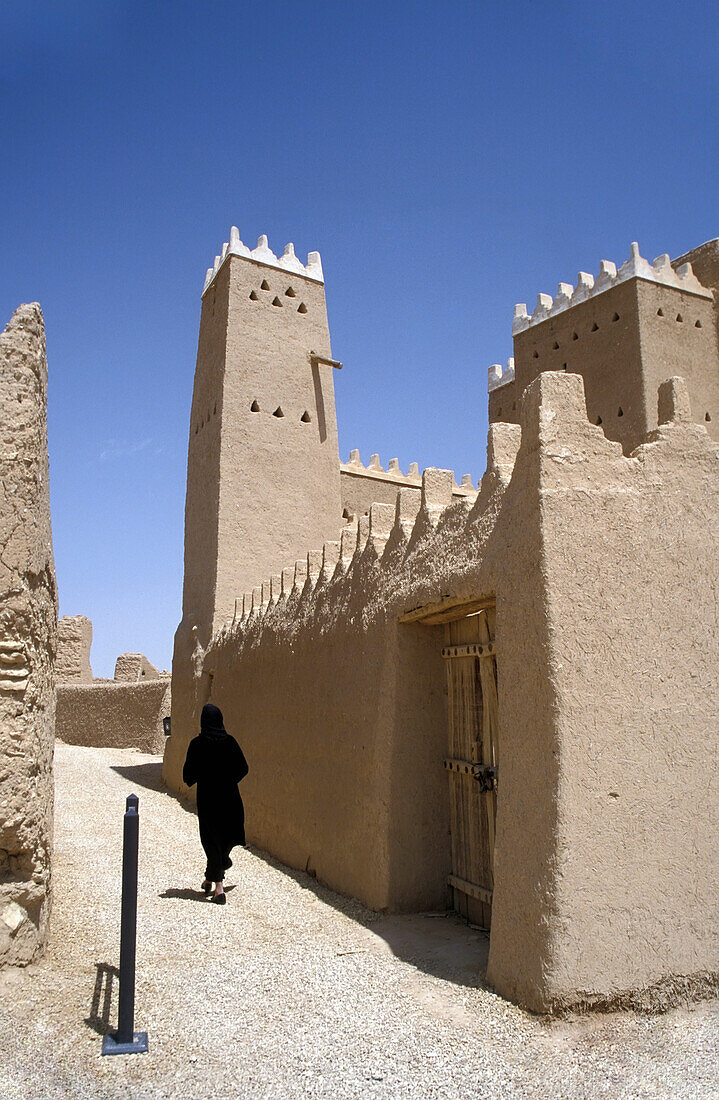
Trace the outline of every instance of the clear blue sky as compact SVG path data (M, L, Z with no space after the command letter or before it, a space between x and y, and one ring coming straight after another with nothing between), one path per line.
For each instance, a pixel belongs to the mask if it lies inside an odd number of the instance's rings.
M341 451L441 466L479 478L485 467L487 366L511 354L511 308L609 259L622 263L634 238L649 258L667 250L673 256L719 234L718 183L719 22L714 4L706 3L416 2L153 2L4 2L0 51L0 316L3 324L21 301L39 300L45 313L50 373L49 424L54 544L62 614L87 613L96 627L92 658L95 675L111 675L118 652L138 649L166 668L180 615L185 476L189 414L203 276L233 223L250 246L265 231L276 251L292 239L301 257L318 248L323 256L333 352L346 366L336 378Z

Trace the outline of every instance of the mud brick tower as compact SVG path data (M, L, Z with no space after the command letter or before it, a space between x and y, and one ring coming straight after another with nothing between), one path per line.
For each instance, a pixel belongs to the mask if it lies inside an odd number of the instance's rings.
M292 244L277 258L263 235L253 251L243 244L235 227L205 279L190 424L185 522L183 616L175 638L173 672L173 722L193 720L197 701L191 671L193 656L206 647L213 633L233 615L236 596L261 584L280 562L292 561L338 536L341 525L340 472L334 392L331 352L320 253L310 252L306 267L296 258Z
M716 308L712 282L700 282L686 258L673 262L664 254L651 263L642 257L635 242L628 260L620 267L603 260L598 277L580 271L576 285L560 283L555 297L541 293L531 317L524 303L516 306L513 326L514 356L504 371L497 365L489 370L489 422L519 422L519 400L526 387L542 371L560 371L583 375L589 420L602 428L607 438L621 443L625 453L630 453L658 425L657 388L666 378L677 375L685 378L695 415L716 439L719 426L719 383Z

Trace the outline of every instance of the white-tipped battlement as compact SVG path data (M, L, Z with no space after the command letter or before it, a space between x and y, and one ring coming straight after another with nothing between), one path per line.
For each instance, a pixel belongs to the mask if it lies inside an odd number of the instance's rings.
M401 486L420 488L422 484L422 477L419 471L418 462L411 463L406 474L401 471L398 458L391 458L386 469L381 465L379 454L373 454L367 466L362 463L359 450L355 449L350 451L349 461L340 463L341 472L353 476L366 477L389 482ZM455 495L462 496L470 494L476 495L477 490L473 485L471 475L464 474L460 485L455 481ZM513 378L514 364L514 359L510 359Z
M223 244L220 254L215 257L213 266L207 269L202 295L204 295L228 256L233 255L241 256L269 266L290 271L318 282L324 282L320 253L316 251L309 252L307 264L303 265L297 257L292 243L287 243L283 254L278 258L269 246L267 235L260 235L256 248L252 250L241 241L238 228L234 225L230 231L230 241Z
M488 368L488 389L490 392L514 380L515 376L515 360L511 356L507 361L506 367L503 371L501 364L494 364Z
M556 297L540 293L533 314L529 314L525 303L515 304L512 331L514 335L589 298L594 297L619 284L632 278L639 278L659 284L668 286L709 299L713 297L712 291L702 285L693 272L691 264L683 264L675 271L667 254L657 257L652 263L640 256L638 243L632 242L629 259L617 270L615 263L605 260L601 261L599 274L596 280L590 273L579 272L576 286L566 283L560 283ZM502 383L495 382L490 389Z

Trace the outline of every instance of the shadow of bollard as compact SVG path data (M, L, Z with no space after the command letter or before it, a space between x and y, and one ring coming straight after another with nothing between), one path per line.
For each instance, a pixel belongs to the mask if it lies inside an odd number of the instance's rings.
M113 981L119 979L119 971L116 967L104 962L96 963L96 974L91 1006L89 1016L84 1020L85 1024L101 1035L107 1034L110 1030L110 1016L112 1004L113 986Z

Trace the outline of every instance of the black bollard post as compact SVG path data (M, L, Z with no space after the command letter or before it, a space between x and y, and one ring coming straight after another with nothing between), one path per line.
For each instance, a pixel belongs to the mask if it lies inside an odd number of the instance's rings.
M139 828L138 797L134 794L127 796L123 827L123 846L121 924L118 1030L115 1034L106 1034L103 1041L102 1054L118 1054L148 1052L148 1032L134 1032L135 966Z

